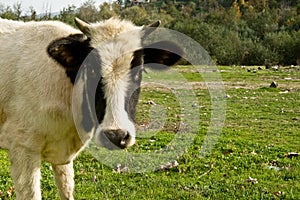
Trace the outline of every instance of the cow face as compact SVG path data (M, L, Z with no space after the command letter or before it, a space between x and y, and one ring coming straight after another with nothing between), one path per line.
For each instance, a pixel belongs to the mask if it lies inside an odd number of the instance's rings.
M81 122L83 128L87 133L96 128L95 134L95 142L104 146L110 149L129 147L135 143L135 130L134 121L140 90L143 68L144 64L153 63L170 66L174 64L180 59L180 55L175 54L167 50L168 48L180 50L177 46L172 43L164 41L156 43L151 45L143 46L143 38L159 25L159 21L147 27L138 27L127 21L121 21L117 19L112 19L102 22L94 24L89 24L76 18L75 21L82 34L74 34L63 38L59 38L55 40L49 45L47 50L49 55L62 65L66 72L66 75L74 85L81 85L82 91L81 111L83 116ZM154 48L158 46L164 46L163 50Z

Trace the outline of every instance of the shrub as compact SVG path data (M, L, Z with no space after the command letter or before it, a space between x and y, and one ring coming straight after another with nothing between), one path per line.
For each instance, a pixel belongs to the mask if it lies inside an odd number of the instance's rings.
M268 33L265 38L264 41L265 46L272 50L272 51L277 53L279 58L279 64L284 64L289 65L296 64L297 56L296 48L300 44L296 45L298 44L295 41L297 38L296 34L293 38L293 35L285 31L280 31L282 32L272 33Z
M261 43L248 39L249 40L244 40L242 43L242 49L241 49L243 56L240 58L242 59L241 64L244 65L273 65L278 63L278 55L277 53L272 51L261 44Z

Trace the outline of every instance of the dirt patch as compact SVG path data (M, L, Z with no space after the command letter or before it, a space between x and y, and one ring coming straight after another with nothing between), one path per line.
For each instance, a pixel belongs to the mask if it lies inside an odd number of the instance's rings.
M150 88L155 88L161 90L167 90L169 91L173 89L201 89L216 88L223 89L221 88L230 89L257 89L265 87L269 87L271 82L260 83L250 82L252 83L240 82L187 82L165 81L160 81L162 82L158 84L152 83L146 83L148 84L143 87ZM300 88L300 81L298 82L291 82L279 83L278 89L282 90L299 90Z

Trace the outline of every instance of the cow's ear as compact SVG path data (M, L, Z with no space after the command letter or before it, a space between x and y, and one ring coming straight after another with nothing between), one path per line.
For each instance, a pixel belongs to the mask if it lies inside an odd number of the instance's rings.
M161 41L146 46L143 48L144 54L144 64L151 68L159 69L163 69L176 64L182 57L183 55L183 51L179 46L174 43L167 41Z
M72 34L67 37L61 38L55 40L49 44L47 50L48 54L65 68L69 70L75 71L79 69L82 63L90 52L92 51L92 49L89 44L89 40L85 35L81 34Z

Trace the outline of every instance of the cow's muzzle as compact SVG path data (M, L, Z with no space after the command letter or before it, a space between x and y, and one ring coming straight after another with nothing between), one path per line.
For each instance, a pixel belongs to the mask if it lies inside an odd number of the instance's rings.
M129 132L121 129L118 129L114 130L102 130L99 134L97 138L96 136L97 143L99 143L106 148L109 149L115 150L116 149L123 149L132 145L133 145L135 138L131 136Z

